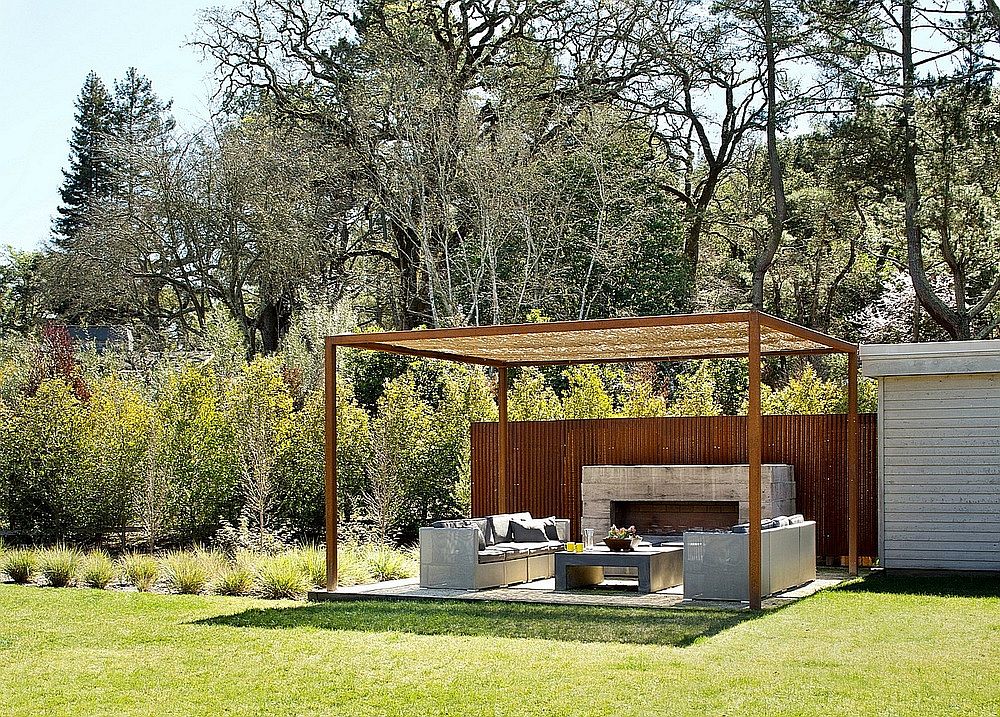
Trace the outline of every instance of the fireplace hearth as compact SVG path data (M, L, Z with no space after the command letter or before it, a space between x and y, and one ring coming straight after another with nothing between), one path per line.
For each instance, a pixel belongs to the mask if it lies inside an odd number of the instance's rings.
M726 529L739 522L739 501L697 501L677 500L667 501L645 500L611 501L612 522L616 525L625 527L634 525L641 536L680 536L685 530L719 530Z
M594 528L600 536L614 523L620 526L635 525L639 533L647 537L675 536L687 530L725 529L748 519L748 465L600 465L583 467L581 485L582 511L582 528ZM762 518L795 513L795 486L792 466L785 464L763 464L761 474Z

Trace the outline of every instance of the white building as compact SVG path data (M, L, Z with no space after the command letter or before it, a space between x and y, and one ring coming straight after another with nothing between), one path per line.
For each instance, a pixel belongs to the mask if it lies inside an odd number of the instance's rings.
M879 379L878 429L879 545L882 566L888 569L1000 570L1000 340L861 346L862 374Z

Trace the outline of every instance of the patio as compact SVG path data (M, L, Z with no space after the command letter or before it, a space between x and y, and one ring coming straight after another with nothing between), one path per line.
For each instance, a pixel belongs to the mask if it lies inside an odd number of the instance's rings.
M310 594L313 600L425 597L457 599L507 599L534 602L554 602L565 596L542 586L540 580L516 586L452 595L450 591L403 583L365 588L338 588L337 557L338 516L337 497L337 354L339 346L453 361L494 368L497 372L499 418L496 462L500 480L493 500L499 513L523 508L513 504L509 477L510 441L507 410L508 368L525 366L551 366L590 363L654 362L722 358L746 358L748 363L748 408L745 426L747 518L746 592L750 609L762 609L762 579L762 455L764 440L761 407L761 364L762 358L844 353L848 360L846 465L849 545L847 575L858 574L859 424L857 405L858 346L757 311L736 312L373 333L330 336L326 342L326 482L327 589ZM683 598L666 591L636 598L670 608ZM587 600L606 600L605 604L619 604L632 598L615 592L605 596L585 595ZM569 540L580 540L581 526L575 525Z
M475 591L421 587L417 578L348 587L342 587L333 592L315 591L308 596L311 601L360 601L439 600L477 602L483 601L527 604L669 609L704 608L735 610L747 610L747 604L742 602L711 600L683 600L683 587L679 585L656 593L640 594L635 592L635 580L610 578L597 587L565 591L555 591L555 578L543 579L501 588L493 588ZM761 609L768 610L785 606L825 589L839 585L849 578L848 571L842 568L820 568L817 572L817 579L806 585L764 598L761 602Z

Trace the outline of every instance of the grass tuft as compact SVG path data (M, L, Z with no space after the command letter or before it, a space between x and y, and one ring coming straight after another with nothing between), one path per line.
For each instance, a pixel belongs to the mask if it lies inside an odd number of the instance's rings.
M415 574L410 558L406 553L387 545L371 544L364 547L363 552L363 558L371 574L376 581L396 580L410 577Z
M160 573L158 561L151 556L139 553L131 553L121 557L119 563L120 571L125 582L141 591L146 592L150 590L156 582Z
M253 588L254 576L251 568L240 562L222 569L215 579L212 584L212 592L219 595L238 596L245 596L250 594Z
M13 582L24 584L32 581L38 568L38 557L35 551L28 549L13 549L5 552L0 571L7 574Z
M113 581L116 575L115 564L107 553L102 550L97 550L84 557L80 566L79 577L81 583L88 588L104 589Z
M301 547L295 551L295 555L303 572L312 587L323 587L326 583L326 558L324 549L315 544L309 544Z
M285 554L264 558L258 564L255 578L254 593L265 599L301 599L308 591L310 586L308 578L299 561L294 554Z
M205 558L203 553L188 551L171 551L164 556L161 562L161 569L169 590L183 594L199 594L204 592L213 576L210 563Z
M67 587L75 584L82 557L82 553L78 549L62 545L58 545L42 551L39 556L39 565L40 571L50 586L55 587Z

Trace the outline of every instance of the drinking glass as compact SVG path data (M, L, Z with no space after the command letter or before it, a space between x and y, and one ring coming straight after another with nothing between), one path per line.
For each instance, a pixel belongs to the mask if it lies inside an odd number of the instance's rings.
M591 528L585 528L584 531L584 549L588 551L594 549L594 541L595 529Z

